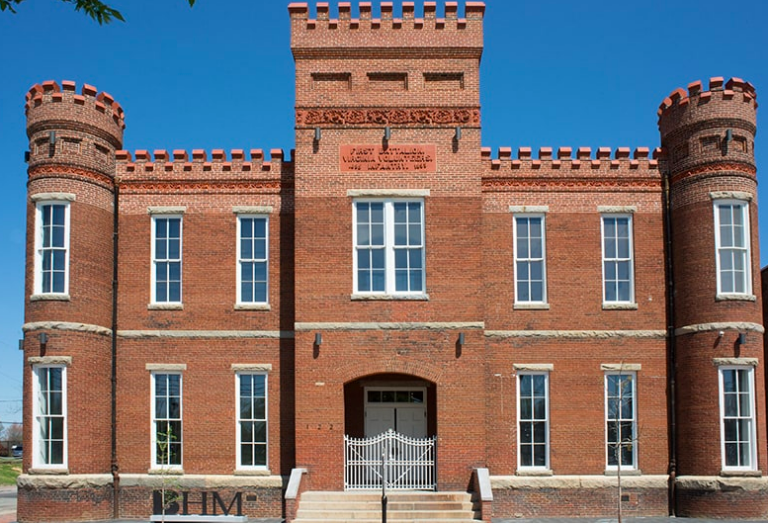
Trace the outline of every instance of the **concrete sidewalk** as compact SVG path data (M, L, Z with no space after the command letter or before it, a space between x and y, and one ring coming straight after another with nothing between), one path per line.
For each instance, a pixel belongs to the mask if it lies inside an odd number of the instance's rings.
M16 522L16 509L17 491L15 486L0 486L0 523L5 523Z

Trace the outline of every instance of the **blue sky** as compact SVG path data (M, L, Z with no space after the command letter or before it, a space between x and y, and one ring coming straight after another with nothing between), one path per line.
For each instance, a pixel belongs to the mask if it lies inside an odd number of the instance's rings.
M199 0L191 10L185 0L114 0L109 3L123 12L127 22L101 26L57 0L26 0L15 15L0 12L0 181L6 204L0 208L2 248L0 252L0 422L21 421L22 359L17 347L23 321L23 283L26 171L22 156L28 145L25 133L24 96L31 84L51 79L90 83L114 96L126 111L125 149L250 149L293 148L293 62L289 48L288 0ZM658 147L657 110L659 103L675 88L714 76L743 78L756 86L759 101L768 101L768 3L763 0L674 2L668 0L624 1L486 0L485 47L481 68L483 143L496 151L501 146L554 147ZM757 166L768 166L768 141L764 141L758 118ZM762 207L760 225L768 231L768 206ZM761 265L768 264L768 251L765 247Z

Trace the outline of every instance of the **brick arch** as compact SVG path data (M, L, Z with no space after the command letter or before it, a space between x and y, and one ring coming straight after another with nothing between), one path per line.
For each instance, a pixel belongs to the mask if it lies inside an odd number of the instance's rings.
M373 375L390 374L396 374L409 375L426 380L436 385L440 383L443 373L442 367L426 362L422 362L414 360L407 360L397 356L385 360L379 361L374 364L367 361L348 360L339 370L339 377L345 386L350 383L359 379Z

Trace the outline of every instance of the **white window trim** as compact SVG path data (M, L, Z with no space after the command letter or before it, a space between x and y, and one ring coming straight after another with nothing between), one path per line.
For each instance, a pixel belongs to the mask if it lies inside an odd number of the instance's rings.
M618 465L610 465L608 455L611 451L608 444L608 376L627 375L632 377L632 406L633 410L632 415L632 465L621 465L621 471L628 471L637 470L638 466L638 421L637 416L638 412L637 403L637 373L633 370L632 364L622 369L617 369L606 370L604 374L604 421L605 438L604 436L606 469L608 471L616 471L619 469ZM635 365L634 369L639 369L639 365Z
M603 309L613 309L617 306L633 306L632 309L636 309L635 294L635 273L634 264L635 260L634 251L634 218L632 213L602 213L600 218L601 234L600 238L601 246L601 273L602 277L601 281L603 304ZM629 251L630 291L628 300L621 300L607 301L605 294L605 285L606 281L605 266L606 259L605 246L605 218L627 218L629 229ZM618 259L609 259L613 261Z
M750 213L749 200L732 199L713 199L713 205L714 223L716 276L717 298L722 300L733 299L749 300L754 299L752 281L751 225L750 220ZM721 243L720 234L720 228L719 207L722 205L738 205L742 210L744 227L746 260L745 261L745 288L744 292L737 292L731 291L725 293L722 289L720 258Z
M50 198L43 200L36 200L35 221L35 245L34 268L34 292L33 297L39 297L69 299L69 293L71 220L70 222L71 207L69 198L54 198L55 195L45 194ZM59 205L64 207L64 245L65 255L64 288L64 292L43 292L42 287L43 278L42 275L42 254L43 248L42 243L43 239L42 218L42 207L48 205Z
M235 372L235 412L236 456L236 471L269 471L269 459L270 443L269 432L270 428L269 419L269 374L267 371L245 370L239 370ZM264 377L265 397L266 446L266 465L244 465L240 462L242 458L241 453L240 408L240 377L247 375L258 375Z
M354 199L352 203L352 227L353 231L352 246L353 270L353 299L368 298L385 299L390 297L400 299L427 298L426 285L427 281L426 274L426 206L423 198L404 198L397 197L389 198L368 197ZM395 291L395 260L394 237L394 203L417 202L421 204L422 291ZM384 203L384 215L385 291L359 291L358 285L357 226L357 204L380 202Z
M183 214L178 213L177 208L173 208L177 213L165 213L153 208L151 215L151 260L150 269L151 273L150 278L151 287L150 291L151 295L150 309L174 309L183 304L183 294L184 280L183 276L184 258L183 252L184 248L184 225ZM179 297L179 301L158 301L156 295L156 219L177 219L180 221L179 242L180 284Z
M516 394L517 398L516 405L516 418L518 426L516 429L517 437L517 468L518 472L533 472L548 473L551 471L550 464L550 371L536 371L525 368L527 370L516 373ZM545 466L525 466L521 465L521 447L520 430L519 425L521 420L520 399L520 390L521 392L520 378L525 375L545 376L545 414L546 418L545 441L546 445L545 462Z
M530 306L544 306L548 304L547 289L547 265L546 261L547 257L546 246L546 213L513 213L513 235L514 283L514 301L515 305ZM518 294L518 277L517 273L518 255L518 245L517 224L519 218L541 218L541 230L542 254L541 258L542 266L542 300L520 300ZM526 261L536 260L529 257Z
M158 472L183 473L184 455L184 441L185 437L184 422L184 394L183 375L180 369L170 366L165 369L153 369L150 374L150 404L151 408L150 419L151 451L151 467L150 472ZM179 386L180 418L182 430L181 449L181 464L160 464L157 460L157 440L156 411L156 375L177 375L179 378Z
M269 305L270 285L270 252L269 248L270 236L270 221L268 215L260 213L237 213L236 240L236 255L237 259L236 268L236 281L237 285L236 294L236 306L257 306L255 307ZM266 262L266 271L267 275L266 282L266 296L264 301L242 301L242 273L241 269L243 261L241 257L241 245L242 241L241 234L241 223L242 219L261 219L265 220L265 229L266 233L265 242L265 253L264 262ZM249 263L257 259L249 259Z
M730 472L757 471L758 466L756 431L757 419L755 399L755 376L754 367L749 365L729 365L727 366L720 366L718 370L718 386L719 402L720 430L721 463L723 471ZM750 434L750 466L732 466L726 465L725 436L725 417L724 394L723 371L732 370L747 371L750 400L750 411L751 415Z
M68 389L67 382L67 371L68 363L54 364L36 364L32 366L33 380L33 414L32 421L33 425L32 468L42 470L68 470L68 424L67 393ZM41 431L39 421L39 378L38 374L42 369L58 368L62 370L62 395L63 441L62 464L50 464L41 462L39 436Z

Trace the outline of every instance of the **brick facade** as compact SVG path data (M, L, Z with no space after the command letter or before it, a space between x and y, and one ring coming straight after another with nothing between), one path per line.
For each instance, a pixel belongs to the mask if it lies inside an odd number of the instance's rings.
M699 82L673 92L659 107L660 147L539 150L501 148L496 156L481 144L479 65L482 52L484 4L467 1L459 18L456 2L446 2L443 18L428 1L421 19L407 1L399 19L385 2L377 19L363 2L355 19L348 3L339 3L337 19L322 2L311 19L307 3L288 5L296 71L296 151L123 151L124 112L115 99L91 86L48 81L29 89L26 107L30 142L25 337L25 457L19 492L19 521L147 518L153 511L153 493L168 483L198 514L235 508L252 519L295 516L295 499L283 500L292 471L306 470L300 490L344 490L344 436L363 437L371 433L373 409L401 424L397 410L372 404L368 392L421 391L415 432L437 436L437 490L467 490L478 467L489 469L494 502L485 501L483 518L610 516L616 507L617 472L606 449L606 376L632 376L631 442L625 440L624 509L632 516L768 516L762 305L754 153L756 94L747 81L712 78L706 91ZM358 202L414 202L422 216L424 288L419 291L418 261L409 259L411 292L367 293L356 280ZM722 201L744 203L749 217L748 290L720 292L713 202ZM247 469L238 464L238 372L266 374L266 446L264 467ZM153 441L153 376L168 373L180 375L183 457L174 468L157 467ZM66 292L40 292L39 203L66 202L69 230ZM267 301L238 303L238 217L254 215L268 223ZM515 216L544 217L546 282L544 300L527 302L516 299ZM732 468L723 456L720 382L725 368L750 379L749 455ZM65 460L47 458L40 445L39 369L65 368L66 412ZM181 230L181 299L153 300L155 218L178 217ZM631 224L630 294L618 301L604 298L603 218L617 216ZM546 434L530 468L522 457L521 377L546 376ZM396 246L387 265L400 264Z

